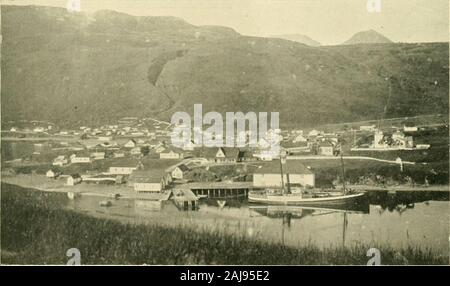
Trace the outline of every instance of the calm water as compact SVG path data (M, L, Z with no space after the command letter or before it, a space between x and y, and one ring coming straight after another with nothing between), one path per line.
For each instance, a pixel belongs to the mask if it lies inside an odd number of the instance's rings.
M249 205L244 201L227 201L225 207L220 208L216 201L203 201L197 211L181 211L170 201L160 205L153 202L126 200L113 201L113 206L108 208L100 207L99 203L103 198L84 196L68 202L65 207L94 216L111 218L130 223L177 225L220 231L237 235L243 235L262 240L279 242L292 246L296 246L311 243L322 246L362 243L384 243L394 246L415 246L449 252L449 230L450 214L448 193L430 192L399 192L395 195L384 192L369 193L369 205L349 211L343 210L317 209L294 207L269 207ZM45 150L48 146L35 145L29 142L2 142L2 160L12 160Z
M284 243L291 246L297 246L311 243L321 246L340 245L344 244L348 246L358 243L385 243L395 247L417 246L423 249L430 248L439 251L449 252L449 208L448 193L399 193L395 195L383 192L369 193L370 204L366 207L350 211L342 210L276 206L268 206L249 205L244 201L228 201L223 209L214 201L206 201L201 203L197 211L181 211L170 201L161 204L153 202L126 200L113 201L113 206L107 208L99 206L99 202L105 198L91 197L81 197L69 202L67 208L99 217L107 217L130 223L160 224L167 225L180 225L211 230L216 230L237 235L243 235L257 239Z

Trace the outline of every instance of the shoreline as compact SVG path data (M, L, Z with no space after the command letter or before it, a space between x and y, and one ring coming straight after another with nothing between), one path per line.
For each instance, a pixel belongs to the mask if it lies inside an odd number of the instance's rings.
M80 184L73 186L67 186L60 180L49 179L43 175L31 175L19 174L21 175L7 176L2 176L0 182L18 186L24 188L34 189L42 192L75 193L85 195L104 197L112 197L118 193L122 199L130 199L145 198L145 196L138 195L133 189L125 185L109 185L87 184ZM357 185L347 184L349 188L364 192L370 191L391 192L450 192L450 185L441 185L419 186L414 187L406 185L399 185L385 187L381 186Z

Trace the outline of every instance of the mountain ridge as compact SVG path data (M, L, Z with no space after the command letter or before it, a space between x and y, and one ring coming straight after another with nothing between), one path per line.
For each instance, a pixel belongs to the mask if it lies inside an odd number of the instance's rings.
M280 35L274 35L269 37L272 38L278 38L293 41L304 44L310 46L316 47L321 46L321 43L312 39L312 38L306 35L300 34L282 34Z
M353 36L343 43L343 45L364 44L372 44L389 43L393 43L392 41L380 33L372 29L369 30L364 31L356 32Z
M155 116L168 121L175 110L192 113L193 103L203 103L205 113L214 110L220 112L279 111L281 124L287 123L302 126L333 122L342 122L377 118L382 115L390 84L393 96L386 117L411 116L436 112L448 114L448 43L422 44L379 44L312 47L283 39L244 36L227 27L185 25L178 21L160 21L156 18L142 22L140 18L133 20L127 16L108 16L97 23L84 14L72 14L62 9L36 9L23 6L2 7L2 86L1 97L2 119L9 120L27 119L36 120L44 119L70 126L108 123L126 116Z

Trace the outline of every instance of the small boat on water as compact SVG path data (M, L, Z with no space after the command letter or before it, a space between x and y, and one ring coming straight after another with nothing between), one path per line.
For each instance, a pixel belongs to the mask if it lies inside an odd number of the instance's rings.
M289 182L289 174L286 174L288 182L286 188L284 182L283 165L286 159L280 156L280 164L281 188L275 189L268 189L261 191L250 191L248 194L248 201L251 203L257 203L269 205L314 206L326 207L353 205L366 201L365 193L348 190L345 185L345 174L343 158L341 150L341 161L342 169L343 187L341 191L316 189L312 188L306 188L299 186L292 186Z
M248 194L248 201L251 203L255 203L279 205L287 205L310 206L320 206L349 205L356 204L364 200L365 193L355 193L329 192L321 191L305 193L301 191L293 193L284 193L279 190L270 189L263 191L250 191Z
M104 201L100 201L99 204L100 207L108 207L112 206L112 202L108 200L106 202L106 200Z

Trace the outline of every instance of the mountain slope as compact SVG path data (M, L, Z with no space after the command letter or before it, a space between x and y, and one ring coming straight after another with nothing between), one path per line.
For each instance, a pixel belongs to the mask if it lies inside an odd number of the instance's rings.
M292 124L298 126L378 118L383 112L390 85L392 93L386 116L393 117L435 113L448 114L448 44L409 44L357 45L326 47L311 47L287 40L241 36L230 28L212 26L198 27L172 17L136 17L110 11L99 12L93 15L71 14L59 8L2 6L2 120L32 119L53 121L61 125L94 124L108 123L125 116L155 116L168 121L175 110L192 112L194 103L202 103L204 112L213 110L221 112L234 111L280 111L281 125Z
M387 38L374 30L369 30L365 31L362 31L357 33L350 38L350 39L343 43L344 45L365 44L369 44L388 43L392 43L392 41Z
M276 38L288 40L293 41L304 44L309 46L316 47L320 46L321 45L320 43L305 35L299 34L284 34L282 35L275 35L270 37L272 38Z

